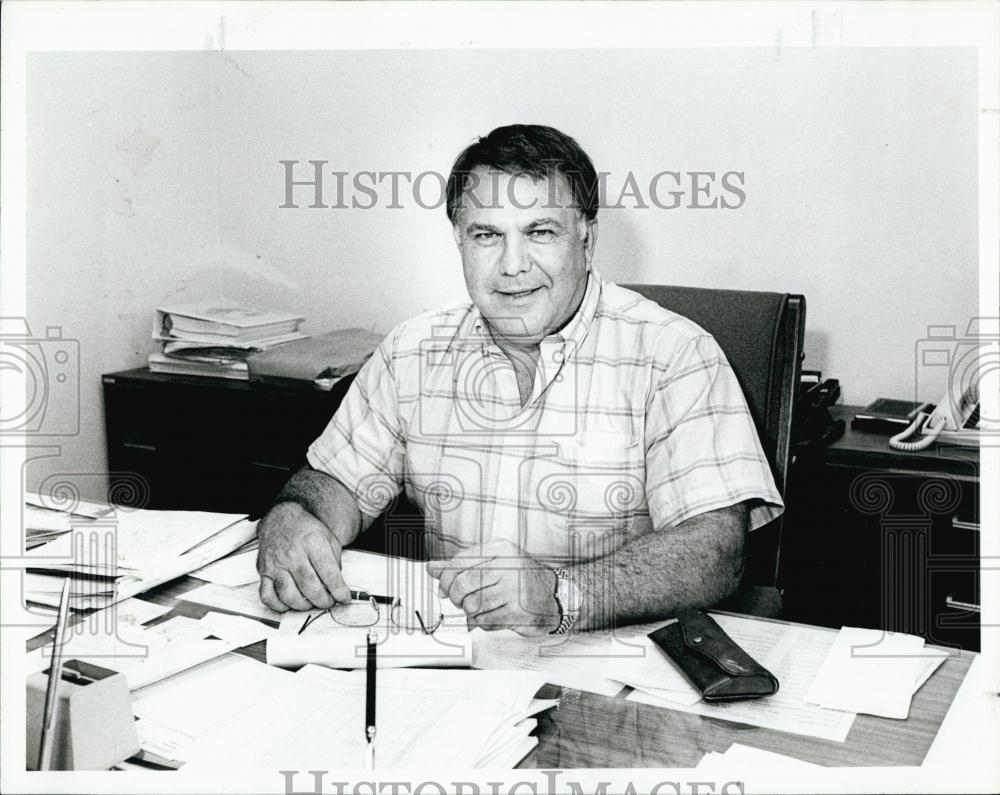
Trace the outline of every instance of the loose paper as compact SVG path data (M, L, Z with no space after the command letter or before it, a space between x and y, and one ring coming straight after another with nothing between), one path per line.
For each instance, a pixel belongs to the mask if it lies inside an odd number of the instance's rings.
M626 697L630 700L721 719L840 742L845 741L855 717L854 713L828 709L805 702L804 695L834 641L836 634L824 630L717 614L712 614L720 625L742 648L776 676L780 684L779 691L772 696L748 701L714 704L699 701L691 705L659 699L638 689Z
M239 586L259 582L260 578L256 568L258 550L256 548L235 553L192 572L193 577L226 586Z
M907 718L913 693L933 672L948 653L924 648L924 639L916 636L878 630L843 627L839 633L805 697L807 701L832 709L838 709L898 719Z

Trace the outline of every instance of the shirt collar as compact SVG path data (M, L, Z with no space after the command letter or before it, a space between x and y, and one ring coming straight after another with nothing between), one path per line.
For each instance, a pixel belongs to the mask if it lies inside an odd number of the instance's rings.
M584 340L596 315L602 290L603 280L595 269L591 269L588 274L588 281L584 296L577 311L565 326L558 332L544 338L542 342L554 342L559 343L572 342L578 347ZM468 330L469 336L492 342L492 338L481 313L477 306L473 304L470 312Z

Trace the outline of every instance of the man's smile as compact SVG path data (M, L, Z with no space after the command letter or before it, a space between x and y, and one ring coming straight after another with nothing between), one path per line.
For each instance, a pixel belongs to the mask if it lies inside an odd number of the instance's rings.
M503 297L514 299L524 298L533 295L544 288L540 286L538 287L519 290L502 289L495 291Z

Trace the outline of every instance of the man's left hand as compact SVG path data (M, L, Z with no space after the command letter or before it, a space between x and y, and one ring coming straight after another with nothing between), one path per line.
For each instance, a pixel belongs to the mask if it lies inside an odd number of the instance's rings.
M439 595L448 598L466 614L469 628L479 627L485 630L510 629L523 636L530 637L545 635L558 627L561 618L559 606L555 598L556 576L552 568L524 553L510 541L491 541L468 549L448 560L433 560L428 563L428 571L432 577L439 578Z

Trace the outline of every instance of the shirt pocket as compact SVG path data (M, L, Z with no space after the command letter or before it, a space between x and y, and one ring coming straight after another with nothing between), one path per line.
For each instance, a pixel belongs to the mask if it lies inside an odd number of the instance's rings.
M540 467L536 495L550 533L564 537L561 546L565 546L568 554L578 554L589 559L606 553L621 544L634 525L636 516L645 511L644 476L644 452L639 438L623 433L586 432L569 439L558 439L558 452Z

